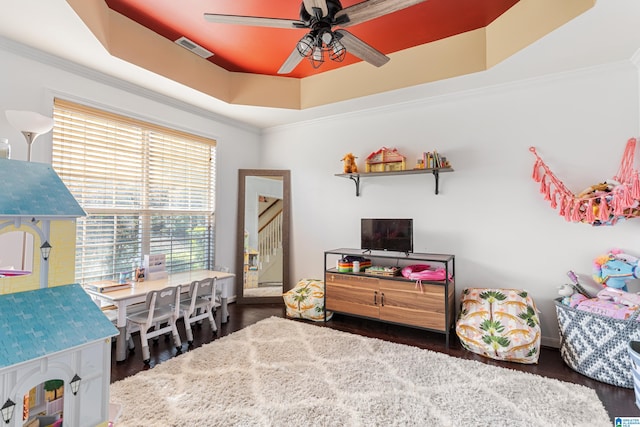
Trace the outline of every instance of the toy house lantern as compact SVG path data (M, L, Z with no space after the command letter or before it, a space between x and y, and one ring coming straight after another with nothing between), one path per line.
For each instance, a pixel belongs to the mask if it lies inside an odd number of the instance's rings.
M378 172L401 171L406 169L406 157L402 155L395 149L390 149L386 147L382 147L381 149L370 154L366 159L366 172Z

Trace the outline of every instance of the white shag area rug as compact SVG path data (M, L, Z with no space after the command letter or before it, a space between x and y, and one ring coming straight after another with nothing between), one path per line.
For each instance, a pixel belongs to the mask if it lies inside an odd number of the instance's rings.
M111 401L122 405L122 412L116 423L116 427L153 426L455 426L610 426L611 422L595 391L586 387L513 370L487 365L476 361L460 359L439 353L338 331L303 322L272 317L125 379L110 385Z

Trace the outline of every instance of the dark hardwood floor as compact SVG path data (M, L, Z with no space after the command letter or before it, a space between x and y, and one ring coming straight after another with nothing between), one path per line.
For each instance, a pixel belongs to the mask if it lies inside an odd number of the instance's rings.
M463 350L454 332L451 336L450 346L446 348L444 335L417 329L384 323L343 315L336 315L328 323L320 322L314 324L339 330L440 352L457 357L476 360L488 364L536 374L586 386L595 390L606 408L612 420L616 417L640 417L640 410L635 404L634 390L614 386L590 379L574 371L563 363L558 349L542 347L538 365L530 365L497 361ZM115 362L115 344L112 359L111 383L146 369L152 369L155 365L175 356L177 352L172 343L161 338L157 344L150 347L151 361L149 366L143 365L138 334L133 334L137 351L129 356L125 362ZM221 326L219 315L216 319L218 327L218 337L225 336L271 316L286 317L283 304L250 305L238 304L229 304L229 321ZM206 323L202 328L194 328L194 342L191 348L196 348L213 340L209 328ZM181 337L185 338L184 327L180 323L179 328ZM190 351L185 341L182 346L182 352Z

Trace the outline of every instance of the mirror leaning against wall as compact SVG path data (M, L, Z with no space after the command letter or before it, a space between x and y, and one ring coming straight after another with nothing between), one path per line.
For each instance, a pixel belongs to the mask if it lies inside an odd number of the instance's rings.
M237 248L236 267L237 277L242 279L237 281L237 303L271 303L282 302L282 293L289 290L289 234L290 212L290 170L239 169L239 176Z

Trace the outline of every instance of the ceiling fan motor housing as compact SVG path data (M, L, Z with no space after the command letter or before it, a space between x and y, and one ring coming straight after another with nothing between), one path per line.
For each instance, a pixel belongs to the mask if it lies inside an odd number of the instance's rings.
M330 24L334 21L335 15L337 12L343 9L341 4L339 0L326 0L327 8L328 12L327 16L320 16L320 20L324 20ZM307 10L303 2L300 9L300 20L306 23L310 23L312 27L314 23L312 21L316 21L319 19L315 16L311 15Z

